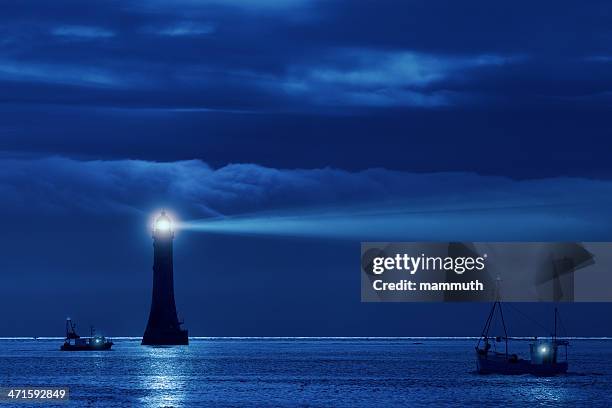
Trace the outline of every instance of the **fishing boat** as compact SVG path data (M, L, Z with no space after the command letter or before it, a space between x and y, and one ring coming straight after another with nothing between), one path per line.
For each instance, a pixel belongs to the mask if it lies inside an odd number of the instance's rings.
M113 344L112 340L109 338L95 334L95 329L91 326L90 333L90 337L82 337L77 334L75 329L75 325L70 318L67 318L66 323L66 336L63 344L59 349L63 351L91 351L110 350Z
M476 346L477 371L481 374L504 374L509 375L530 374L538 376L552 376L566 373L568 369L567 354L568 340L557 339L557 324L558 312L556 307L554 318L554 334L547 338L537 338L529 339L508 337L501 303L498 299L493 305L481 335ZM524 359L509 351L509 340L524 341L529 341L529 349L530 359ZM500 314L504 336L490 336L489 331L497 309ZM502 351L497 351L499 342L504 344Z

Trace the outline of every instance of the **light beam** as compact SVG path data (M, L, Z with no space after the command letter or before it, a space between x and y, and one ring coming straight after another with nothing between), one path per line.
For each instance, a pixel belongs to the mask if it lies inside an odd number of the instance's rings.
M202 219L182 222L177 227L183 230L220 234L313 237L356 240L364 241L369 240L493 240L530 239L534 240L550 238L551 234L567 239L583 227L580 218L561 218L558 211L551 211L551 206L558 210L563 206L555 205L474 208L457 206L453 208L423 208L403 206L389 207L382 209L377 205L357 207L341 207L278 213L260 213Z

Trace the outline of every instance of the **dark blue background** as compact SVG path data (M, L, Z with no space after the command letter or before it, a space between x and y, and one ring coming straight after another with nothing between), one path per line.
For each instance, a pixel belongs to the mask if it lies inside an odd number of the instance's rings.
M315 214L332 208L335 216L351 217L359 207L377 211L377 230L369 223L336 237L340 224L312 225L309 235L301 227L274 234L254 234L246 228L236 234L179 231L176 242L176 290L179 309L193 335L478 335L488 305L360 304L359 297L359 241L371 238L415 240L611 240L611 201L612 6L609 2L369 1L181 1L173 2L18 2L3 5L0 17L0 208L4 217L0 242L0 305L3 311L0 335L61 335L66 314L84 325L94 323L113 335L141 335L150 301L151 243L148 230L153 212L167 206L182 220L241 214ZM570 335L611 335L610 305L564 305ZM528 305L532 315L548 319L551 305ZM532 334L530 325L516 320L515 334ZM391 215L399 207L412 212L411 216Z

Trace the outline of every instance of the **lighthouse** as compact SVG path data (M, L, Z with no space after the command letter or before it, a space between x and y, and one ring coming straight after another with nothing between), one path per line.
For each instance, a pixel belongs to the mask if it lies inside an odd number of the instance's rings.
M173 274L173 245L174 233L171 220L163 210L155 222L152 235L154 252L153 267L153 284L151 308L147 325L141 345L188 345L188 330L180 328L182 323L178 318L175 304Z

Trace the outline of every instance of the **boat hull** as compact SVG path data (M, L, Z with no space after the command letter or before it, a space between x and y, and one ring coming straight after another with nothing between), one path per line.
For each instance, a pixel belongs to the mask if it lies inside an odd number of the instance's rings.
M108 342L100 345L77 345L64 343L60 348L61 351L99 351L110 350L113 344L112 342Z
M530 374L538 376L552 376L566 373L568 369L568 363L564 362L533 364L528 360L513 358L506 358L505 355L495 355L489 354L487 355L477 354L477 369L479 374L494 374L513 375Z

